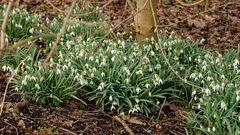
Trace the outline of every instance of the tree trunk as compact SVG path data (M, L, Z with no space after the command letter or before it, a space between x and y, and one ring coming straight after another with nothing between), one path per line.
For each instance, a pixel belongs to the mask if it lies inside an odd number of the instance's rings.
M152 37L156 38L156 33L154 33L155 26L154 24L154 20L151 7L151 3L152 3L152 7L154 12L154 17L156 12L157 6L157 0L136 0L136 4L137 12L138 13L134 18L135 27L136 31L136 37L138 41L140 41L146 38L152 38Z

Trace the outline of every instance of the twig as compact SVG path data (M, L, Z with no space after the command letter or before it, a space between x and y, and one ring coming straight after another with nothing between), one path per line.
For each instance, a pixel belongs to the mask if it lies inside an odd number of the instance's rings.
M16 50L17 48L18 47L25 44L29 41L35 40L40 38L55 37L58 35L54 33L50 33L48 34L42 34L32 37L31 37L27 39L21 40L14 44L10 45L9 46L11 47L4 49L0 49L0 52L7 51L8 51L12 52Z
M77 14L72 14L71 16L77 17L75 16L79 17L89 15L93 13L94 13L100 9L103 9L113 2L115 0L109 0L108 2L98 9L96 9L92 11L87 13Z
M59 128L62 130L72 135L77 135L77 134L69 130L64 128Z
M86 132L88 130L89 126L87 125L83 131L82 131L80 135L83 135L85 131Z
M197 5L202 3L204 0L200 0L196 2L190 4L182 2L181 0L176 0L177 2L183 6L189 7Z
M45 0L48 4L58 11L62 13L66 13L64 11L58 8L52 4L49 0Z
M189 16L179 21L178 22L178 23L183 22L187 20L202 14L212 11L216 10L218 8L229 5L236 3L234 2L230 2L225 4L219 5L217 8L213 7L215 8L211 8L202 12L200 12L196 14ZM171 24L165 25L157 26L158 28L169 27L175 24L173 23Z
M130 135L134 135L134 134L124 121L119 118L118 116L114 116L113 118L117 121L122 124L125 129L128 133Z
M52 47L50 51L47 56L47 57L44 61L43 66L46 66L49 60L53 55L55 51L55 49L61 38L64 34L65 32L66 26L66 22L67 24L68 19L70 16L74 7L75 7L77 0L74 0L72 3L72 4L69 11L67 15L64 19L64 21L62 27L57 35L57 38Z
M1 44L0 49L4 49L5 47L5 30L8 20L8 19L12 5L13 5L14 0L10 0L8 4L8 5L5 15L1 29ZM1 55L1 51L0 53Z
M176 71L172 66L169 61L169 60L166 55L163 48L161 42L160 45L161 52L163 55L165 61L170 69L180 80L186 84L187 84L193 87L200 88L198 89L203 89L202 87L194 84L190 82L185 78L182 78ZM153 6L151 1L150 0L150 5L152 13L152 14L154 21L155 29L157 29L157 23L155 15L154 15L155 13L153 9ZM160 40L160 36L158 30L156 30L157 37L158 39L158 43Z
M15 126L5 121L3 122L11 126L15 129L17 135L19 135L18 130Z
M130 7L134 14L136 11L131 1L129 0L127 0L127 3Z
M144 9L147 4L149 0L146 0L146 1L141 9L134 13L134 14L123 20L112 28L112 30L114 30L120 26L121 26L122 23L129 20L139 13ZM94 45L93 50L96 50L99 46L100 43L108 36L113 32L111 31L110 31L106 34L105 35L102 39L98 40L100 41L98 42Z
M17 67L14 71L15 71L10 78L7 83L3 97L1 105L0 116L2 115L4 104L7 92L9 85L14 76L17 74L19 67L23 64L26 59L26 58L20 62Z

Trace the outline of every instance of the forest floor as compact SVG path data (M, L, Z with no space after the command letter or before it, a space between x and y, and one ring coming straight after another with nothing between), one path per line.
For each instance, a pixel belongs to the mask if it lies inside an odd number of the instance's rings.
M16 93L9 89L7 95L4 106L4 112L2 116L0 116L0 134L22 134L26 133L35 134L91 134L127 134L124 128L119 122L114 119L116 113L112 112L101 112L97 111L97 107L92 102L85 108L79 108L77 101L70 101L65 103L60 107L41 106L34 102L22 102L20 93ZM172 32L184 38L195 40L199 39L203 41L200 47L217 50L223 52L227 49L232 48L236 49L240 41L240 0L227 0L214 4L210 3L205 5L190 7L186 7L176 4L173 0L159 4L157 15L159 28L163 30L162 34L167 35L171 34ZM184 109L179 106L171 104L166 104L162 110L159 121L150 117L145 116L141 114L137 114L134 116L118 116L124 120L132 131L136 134L179 134L185 134L184 113ZM23 3L28 5L31 11L49 15L59 14L59 12L56 8L63 10L64 4L70 4L72 0L47 0L57 7L53 8L49 3L44 0L31 0ZM131 14L129 6L126 6L125 0L112 0L114 1L101 10L110 17L110 22L116 25ZM10 75L7 73L1 73L0 82L0 96L1 102L3 96L7 81ZM128 35L132 29L131 24L133 20L129 20L121 25L121 27L115 30L121 32L125 31ZM97 3L100 7L107 3L107 0L99 0Z

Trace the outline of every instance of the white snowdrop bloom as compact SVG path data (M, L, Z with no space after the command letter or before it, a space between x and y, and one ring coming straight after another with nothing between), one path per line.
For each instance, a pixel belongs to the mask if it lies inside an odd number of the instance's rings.
M192 58L191 57L187 58L190 60L188 61L192 61Z
M57 68L56 72L59 76L62 72L61 70Z
M40 88L39 84L36 83L35 86L36 89L40 90Z
M206 71L207 67L206 65L203 65L202 69L205 71Z
M196 91L195 89L192 93L192 96L196 95Z
M205 92L207 96L211 95L211 93L210 89L206 88L205 91Z
M112 101L113 99L112 95L109 96L109 101Z
M143 71L142 70L138 70L137 72L136 70L136 75L143 75Z
M148 94L150 97L152 95L150 91Z
M116 109L114 105L111 105L110 111L111 109L111 111Z
M91 73L91 77L94 77L95 76L94 73Z
M201 108L201 105L199 103L197 107L200 111Z
M68 70L68 66L67 65L63 65L62 67L63 71L64 71Z
M123 41L122 40L121 44L124 49L125 47L125 42Z
M239 94L236 98L237 103L239 100L240 102L240 98Z
M16 86L14 90L18 92L19 90L18 86L17 88Z
M240 64L239 60L237 59L235 59L233 65L235 70L236 69L237 69L239 64Z
M130 83L130 79L128 78L127 78L123 81L127 84L129 84Z
M149 71L150 72L154 71L153 70L150 66Z
M226 110L227 108L227 106L225 102L223 101L221 101L220 105L222 109Z
M180 53L182 54L184 52L181 48Z
M103 72L101 72L101 77L105 77L105 73Z
M190 76L191 79L196 79L196 74L194 73L193 72Z
M145 86L147 89L150 88L151 85L147 83L146 82Z
M4 72L11 71L11 67L9 66L4 65L3 64L2 69Z
M161 69L161 65L159 64L157 64L155 68L155 69L160 70Z
M84 54L83 50L80 50L79 55L78 55L80 58L84 56Z
M224 80L225 80L225 76L223 75L221 75L221 79Z
M98 87L97 89L101 91L104 89L105 85L105 83L101 82Z
M34 28L31 28L29 31L30 34L33 34L34 32Z
M75 33L73 32L70 33L71 36L75 36Z
M135 99L135 101L138 105L139 102L139 99Z
M216 91L220 90L220 88L221 88L219 84L215 84L217 85L213 86L213 90Z
M32 80L36 81L36 77L32 76L28 79L31 80Z
M92 57L91 55L89 58L90 61L93 61L94 59L93 55Z
M139 94L141 90L138 86L136 89L137 94Z
M102 61L100 64L100 66L106 66L107 65L106 60L104 57Z
M203 78L203 77L202 73L199 73L198 78L201 78L199 79Z
M211 129L209 127L207 128L208 132L211 132Z
M113 62L115 61L115 57L113 56L111 59L112 63Z
M218 57L215 62L217 65L220 61L220 59Z
M155 55L154 51L149 52L151 53L151 56L154 56Z
M125 56L123 57L124 61L127 61L127 57Z
M25 79L23 79L21 83L23 85L27 85L27 80Z
M207 81L211 81L213 78L209 76L207 76Z

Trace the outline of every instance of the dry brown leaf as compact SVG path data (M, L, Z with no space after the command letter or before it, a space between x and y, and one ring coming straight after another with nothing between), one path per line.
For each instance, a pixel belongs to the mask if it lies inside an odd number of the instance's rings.
M145 127L146 123L144 123L137 117L131 117L128 115L124 115L120 117L122 118L122 119L129 122L130 123L140 125L144 125Z
M18 122L18 126L23 127L21 128L26 128L25 123L23 120L21 120Z

